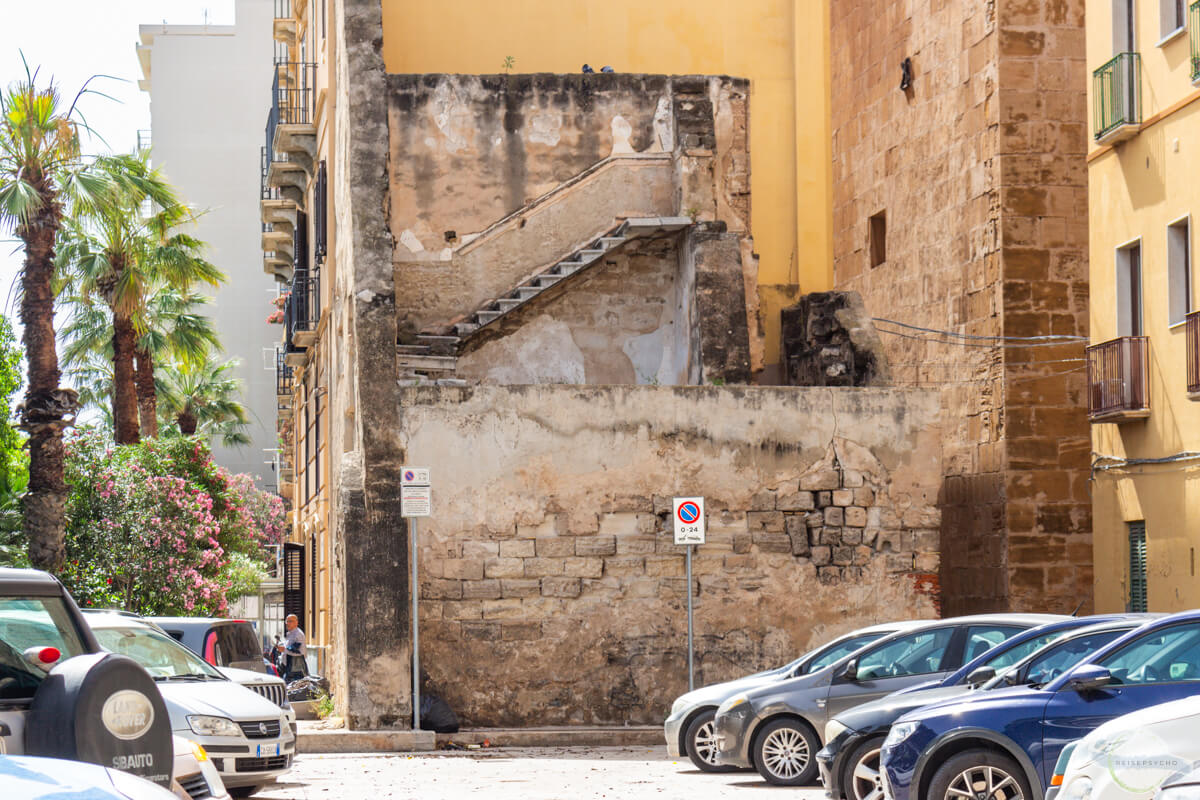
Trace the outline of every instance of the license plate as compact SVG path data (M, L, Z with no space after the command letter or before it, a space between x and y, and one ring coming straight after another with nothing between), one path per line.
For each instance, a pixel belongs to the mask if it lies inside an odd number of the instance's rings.
M257 745L257 757L261 758L281 755L281 745L277 743L273 745Z

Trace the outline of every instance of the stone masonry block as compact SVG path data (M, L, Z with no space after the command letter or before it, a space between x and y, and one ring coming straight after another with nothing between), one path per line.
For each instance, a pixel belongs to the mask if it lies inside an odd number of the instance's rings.
M536 544L534 539L514 539L499 542L499 556L507 558L530 558L536 556Z
M869 488L858 488L853 491L853 505L860 506L866 508L872 506L875 501L875 494L873 490Z
M702 575L719 574L724 571L724 555L710 555L694 554L692 567L693 575Z
M563 574L568 577L589 578L600 578L603 573L604 560L599 557L572 557L564 560Z
M510 598L484 601L482 605L482 615L484 619L517 619L526 616L523 608L521 599Z
M844 516L845 526L861 528L866 526L867 520L867 514L866 509L858 506L850 506L845 509Z
M808 557L811 552L811 547L806 529L799 532L795 532L787 534L791 545L791 552L793 556L802 557Z
M654 515L665 514L669 514L673 513L673 497L660 495L652 495L653 511Z
M724 566L726 570L752 569L756 567L757 563L757 558L752 554L729 554L724 557Z
M576 539L575 554L579 556L596 556L615 555L617 551L616 537L609 535L607 536L581 536Z
M900 518L892 508L883 506L875 506L867 508L868 518L868 526L887 529L895 529L901 527L901 523Z
M874 552L870 547L864 545L860 545L854 548L854 556L853 563L858 566L862 566L869 563Z
M827 468L816 470L801 476L799 481L800 489L809 491L828 490L839 488L840 484L840 476L836 470Z
M832 563L832 548L828 546L812 546L810 557L813 564L817 566L824 566Z
M843 528L839 527L825 527L821 529L816 543L824 545L836 546L842 543Z
M858 545L862 543L863 539L862 535L864 528L846 527L841 530L841 540L843 544L852 545Z
M627 513L612 513L600 515L598 532L602 535L613 536L629 535L638 533L638 514Z
M599 529L599 518L597 514L578 512L567 515L567 533L574 535L584 535L597 533Z
M833 490L831 499L833 505L845 507L853 504L853 490L846 489Z
M748 524L751 533L762 532L770 532L783 533L785 530L784 516L782 512L774 511L769 512L751 512L747 514Z
M482 559L499 555L499 543L491 541L463 541L461 547L461 556L465 559Z
M659 579L659 596L663 598L682 598L686 597L687 587L687 582L686 577L667 577ZM693 595L699 594L699 582L693 578Z
M501 639L501 623L497 621L463 621L461 624L463 639L474 640L493 641Z
M778 532L762 531L753 534L753 540L755 545L760 551L768 553L790 553L792 550L792 540L786 532Z
M748 553L752 546L752 536L748 533L739 533L733 535L732 549L735 554L741 554Z
M783 511L809 511L815 509L815 497L811 491L799 491L785 495L778 495L776 501L776 509Z
M839 568L834 566L821 566L818 570L818 581L824 585L832 585L840 582L841 572Z
M855 547L851 546L841 546L833 548L833 564L841 566L850 565L854 563L855 555Z
M829 506L824 511L824 521L826 526L842 526L844 523L844 512L843 508L836 506Z
M832 491L820 491L815 493L816 501L816 507L819 509L823 509L832 505Z
M523 577L525 559L517 558L491 558L484 561L484 576L491 578L502 578Z
M530 577L552 576L563 575L565 567L565 559L557 558L533 558L523 560L525 565L523 575Z
M502 596L508 598L517 598L532 597L540 595L540 580L536 578L520 578L516 579L504 579L500 581Z
M772 511L776 509L776 492L773 490L764 490L753 495L750 502L749 510L753 512L766 511Z
M482 580L484 576L484 559L463 558L461 559L448 559L443 562L443 573L446 578L473 581Z
M462 585L462 599L499 599L502 595L501 581L497 579L489 579L485 580L473 580L465 581Z
M435 600L454 600L462 598L462 580L432 579L422 583L421 598Z
M636 528L638 534L645 535L654 535L658 530L660 523L659 517L653 514L638 514Z
M575 552L575 538L553 536L553 537L539 538L535 540L535 555L540 558L550 558L572 556Z
M647 576L662 577L677 577L685 575L685 556L681 554L677 556L660 555L648 556L645 560L645 572Z
M581 583L579 578L555 577L547 577L542 579L541 589L543 596L574 598L579 596L581 592Z
M642 575L644 574L645 557L639 556L617 556L604 558L604 575L610 576L624 577Z
M502 641L533 641L540 640L542 636L542 623L538 621L505 622L501 623Z
M842 485L848 488L856 488L864 486L865 480L864 474L856 470L847 469L843 472L842 479Z
M480 619L482 615L482 608L481 601L474 600L470 601L448 601L443 604L443 618L450 620L463 620Z
M806 524L810 529L824 526L824 515L822 511L813 511L805 515Z
M624 536L616 538L616 555L635 554L651 554L655 552L656 537L652 535L643 535L639 536Z

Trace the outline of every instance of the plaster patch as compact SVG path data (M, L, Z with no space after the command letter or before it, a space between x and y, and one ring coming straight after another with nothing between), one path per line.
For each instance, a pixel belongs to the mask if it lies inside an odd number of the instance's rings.
M368 303L372 301L376 295L375 292L368 289L365 289L358 292L356 296L361 302Z
M411 252L416 253L424 251L423 245L414 233L410 229L405 229L400 236L400 242L408 248Z
M451 153L467 148L468 143L467 133L473 124L473 116L470 108L460 100L449 82L440 82L431 101L434 123L443 136L446 150Z
M630 142L630 138L632 134L632 126L625 118L620 115L615 115L611 123L613 139L612 155L631 153L635 152Z
M658 151L671 152L674 148L674 126L669 97L662 97L658 101L653 119L653 125Z
M565 322L540 316L521 328L521 337L508 337L494 341L459 359L457 372L462 376L479 375L484 382L496 384L582 384L586 382L585 359L583 353L573 340L570 328Z
M449 247L445 247L440 252L440 260L447 261L452 260L453 256L453 248Z
M530 122L530 131L528 135L529 141L552 146L557 145L561 138L561 131L563 122L561 113L543 112L534 115Z
M629 338L622 346L622 350L631 361L638 384L672 384L676 382L673 376L665 379L662 373L664 349L663 330L659 328L645 334Z

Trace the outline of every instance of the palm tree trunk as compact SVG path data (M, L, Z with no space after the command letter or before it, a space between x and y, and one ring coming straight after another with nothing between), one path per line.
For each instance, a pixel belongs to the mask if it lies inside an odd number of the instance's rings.
M152 438L158 436L157 401L154 374L154 367L152 357L147 349L139 347L135 350L135 378L140 427L140 433L143 438Z
M134 355L136 348L136 335L131 319L124 315L113 312L113 391L112 396L115 440L118 445L135 444L140 440L139 427L138 401L134 373Z
M41 195L41 208L15 230L24 245L25 254L20 315L23 326L22 341L26 354L28 374L28 387L20 412L20 426L29 436L30 465L28 490L23 500L23 527L28 543L30 561L38 568L54 571L62 568L65 552L65 499L63 429L73 423L78 404L76 392L59 387L60 375L53 322L54 318L53 264L55 244L61 221L61 210L54 187L44 175L26 175Z
M184 436L190 436L195 434L197 428L198 422L196 415L189 410L186 410L177 416L177 421L179 425L180 431Z

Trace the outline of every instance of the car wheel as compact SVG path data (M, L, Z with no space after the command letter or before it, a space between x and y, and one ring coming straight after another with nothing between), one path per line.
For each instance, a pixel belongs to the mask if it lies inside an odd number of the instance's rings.
M247 786L232 788L227 790L231 797L242 798L247 798L251 796L264 788L264 785L256 785L252 786Z
M928 796L929 800L955 800L966 797L984 797L990 800L1031 800L1032 795L1027 778L1018 763L1006 755L988 749L974 749L954 755L938 768L931 781Z
M703 772L722 772L729 771L728 767L717 764L716 760L715 729L714 722L715 710L709 709L696 715L689 724L686 730L684 739L686 754L694 765Z
M815 735L806 724L794 719L780 719L769 723L756 735L753 748L754 762L757 770L766 781L775 785L795 786L810 783L816 775L817 767L815 755L820 746Z
M847 760L845 778L842 782L843 791L847 800L882 800L883 792L880 771L880 751L884 737L875 737L862 742L852 753Z

